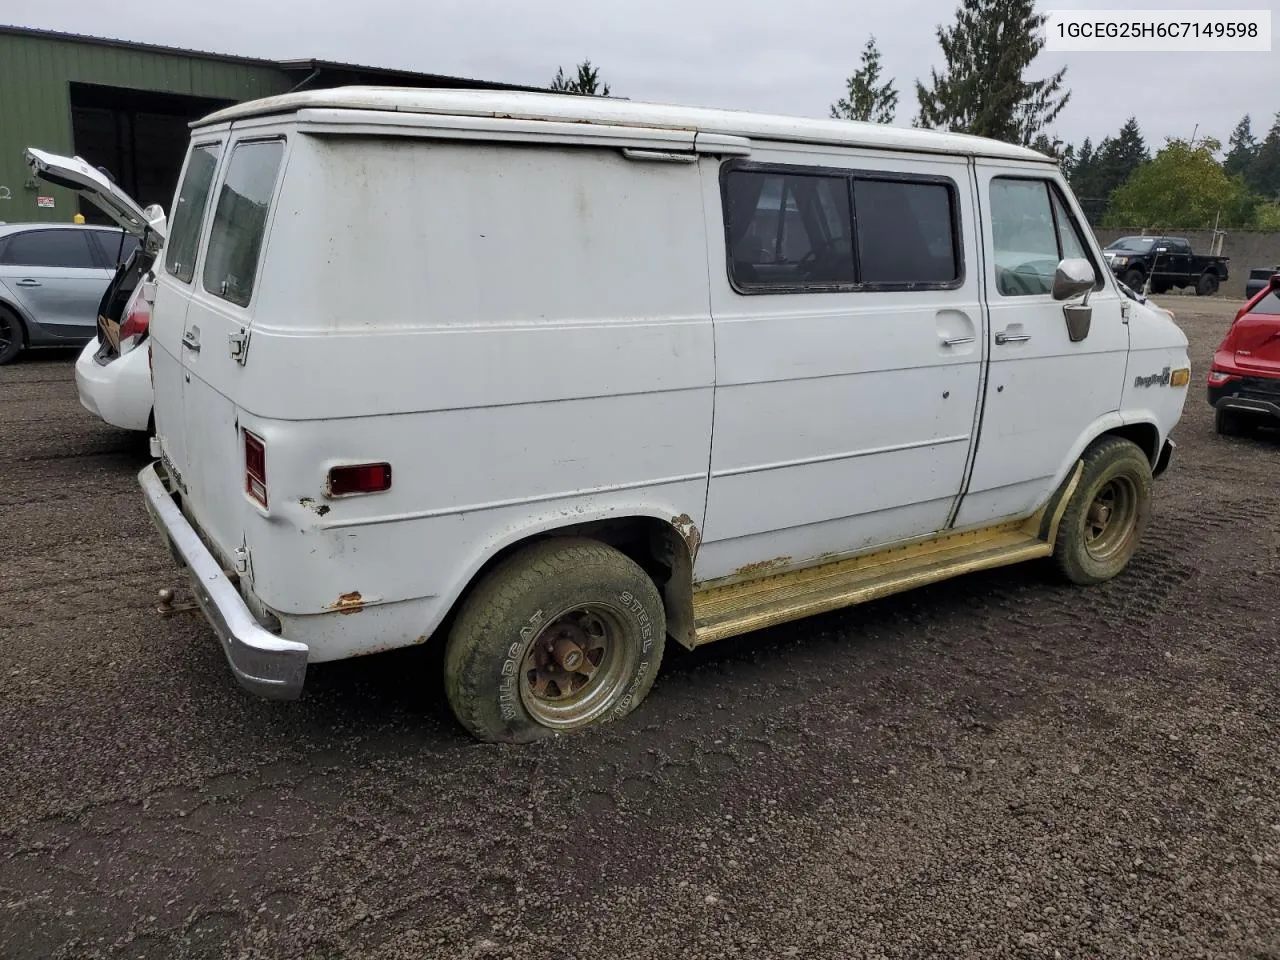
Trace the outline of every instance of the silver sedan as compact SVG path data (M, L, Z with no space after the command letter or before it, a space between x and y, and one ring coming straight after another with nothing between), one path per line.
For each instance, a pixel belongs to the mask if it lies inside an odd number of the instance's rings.
M0 225L0 364L10 362L26 347L81 346L95 337L100 300L115 274L117 264L131 254L139 242L116 227L28 223Z

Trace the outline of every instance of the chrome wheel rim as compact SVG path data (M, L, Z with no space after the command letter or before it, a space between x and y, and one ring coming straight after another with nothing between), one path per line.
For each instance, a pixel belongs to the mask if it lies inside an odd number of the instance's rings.
M1137 525L1139 496L1136 484L1128 477L1118 476L1109 480L1099 488L1089 506L1084 519L1084 539L1086 550L1093 559L1100 561L1110 560L1127 549Z
M635 636L623 627L621 612L609 604L588 602L566 610L550 621L530 642L521 661L520 688L521 701L531 717L544 726L559 729L570 729L591 723L611 709L625 689L638 651Z

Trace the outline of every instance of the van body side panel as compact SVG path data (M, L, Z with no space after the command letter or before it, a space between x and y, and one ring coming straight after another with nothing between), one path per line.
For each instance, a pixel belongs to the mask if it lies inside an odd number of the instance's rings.
M724 222L710 224L708 238L717 368L716 416L706 528L694 575L703 582L796 565L820 556L853 553L945 528L961 486L971 444L981 371L981 308L969 170L963 158L930 158L756 145L750 159L764 170L806 169L944 178L954 198L963 277L950 289L864 289L841 292L742 293L730 284ZM704 200L709 210L723 211L720 164L702 160ZM890 242L865 233L867 244Z
M236 395L241 425L265 439L270 508L250 514L243 532L252 562L252 590L293 631L322 638L312 655L320 660L414 642L426 635L495 550L548 530L587 520L641 516L703 525L715 365L706 281L706 243L696 166L633 162L613 150L294 134L259 281L248 357ZM330 498L324 484L331 466L376 461L392 463L392 488L383 494ZM360 613L316 621L355 593ZM404 604L400 612L361 619L373 609Z

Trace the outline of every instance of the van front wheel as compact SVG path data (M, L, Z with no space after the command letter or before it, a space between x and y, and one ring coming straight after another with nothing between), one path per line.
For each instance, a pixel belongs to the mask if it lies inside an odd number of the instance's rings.
M1152 472L1149 460L1136 444L1118 437L1106 437L1094 443L1083 455L1084 465L1078 485L1062 517L1053 554L1058 571L1069 581L1082 585L1095 584L1114 577L1124 569L1135 552L1149 517L1152 498Z
M619 551L593 540L551 539L516 552L490 571L465 601L450 633L445 658L445 691L456 718L469 732L482 741L520 743L623 717L635 709L653 685L665 644L665 615L659 592L645 571Z

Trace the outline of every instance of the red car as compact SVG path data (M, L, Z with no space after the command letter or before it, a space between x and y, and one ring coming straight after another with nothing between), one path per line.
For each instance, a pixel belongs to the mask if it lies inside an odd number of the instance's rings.
M1280 426L1280 275L1275 275L1238 313L1226 336L1217 348L1208 376L1207 396L1216 413L1215 423L1218 434L1240 435L1265 422Z

